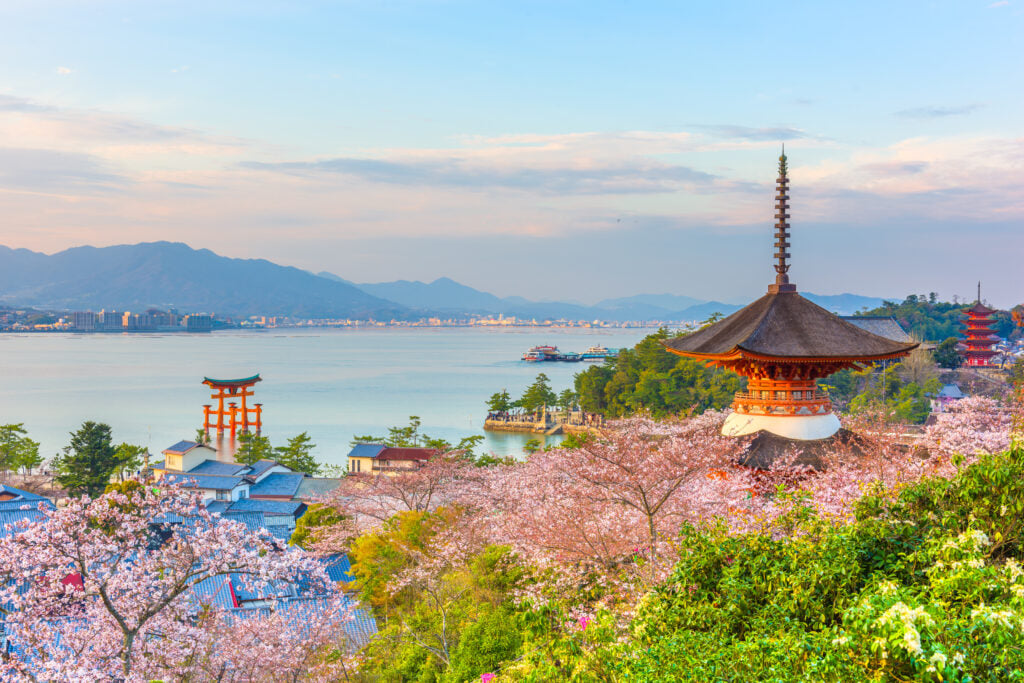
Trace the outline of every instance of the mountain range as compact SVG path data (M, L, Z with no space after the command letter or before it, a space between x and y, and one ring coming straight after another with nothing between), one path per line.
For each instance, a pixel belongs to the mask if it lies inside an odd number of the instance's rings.
M56 310L98 310L102 308L137 311L152 307L217 313L232 316L266 315L309 318L414 319L430 316L448 317L481 314L513 316L524 319L625 320L702 320L717 312L726 315L740 309L740 305L671 294L644 294L604 300L590 306L575 302L533 301L520 297L498 297L443 277L429 283L404 280L357 284L330 272L313 273L261 259L238 259L223 257L205 249L196 250L182 243L158 242L106 247L76 247L52 255L0 246L0 303ZM849 314L864 307L872 308L881 304L881 299L848 294L819 296L805 292L806 297L839 314Z

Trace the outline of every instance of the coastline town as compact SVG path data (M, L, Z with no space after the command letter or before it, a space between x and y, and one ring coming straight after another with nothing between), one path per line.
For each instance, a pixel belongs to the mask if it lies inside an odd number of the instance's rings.
M998 457L1021 465L1012 441L1021 410L1010 383L1022 365L1019 346L994 335L995 311L978 299L962 310L961 336L947 349L956 366L928 381L929 414L917 430L848 414L844 428L824 381L846 371L861 373L869 385L909 368L934 370L940 346L916 341L892 317L840 317L802 297L790 276L787 158L781 156L777 181L774 273L766 294L739 311L679 335L659 337L651 362L730 374L731 411L709 410L659 421L642 411L619 423L567 401L559 412L543 374L516 403L503 391L491 398L485 428L570 433L569 444L538 451L519 461L475 455L464 445L416 445L418 424L354 443L343 468L325 476L304 433L273 451L263 439L264 409L254 396L261 376L201 381L211 392L197 435L164 448L161 460L112 446L106 426L87 421L55 463L52 481L67 489L46 495L31 490L33 467L19 461L0 492L0 566L9 578L2 592L4 660L26 671L47 666L123 672L125 679L142 680L167 669L200 679L213 671L241 673L239 680L285 675L340 681L371 661L391 667L397 641L431 674L452 666L460 647L471 679L492 681L524 664L547 666L513 639L495 660L480 657L499 640L468 635L485 617L475 616L505 581L522 580L533 601L552 600L544 594L598 581L601 591L573 594L576 615L543 625L546 644L593 636L583 650L615 652L621 635L600 636L592 624L615 608L604 596L625 597L658 581L673 581L672 564L688 562L671 540L681 518L697 532L699 522L737 525L732 539L706 543L740 543L769 529L782 536L800 516L844 520L867 492L952 481ZM940 548L970 553L971 567L1002 571L981 557L986 544L1007 528L999 514L987 528L940 541ZM635 351L593 348L589 373L613 368ZM508 596L491 605L495 628L508 628L511 609L535 609ZM544 344L525 353L523 363L566 361L566 354ZM16 425L8 425L7 455L21 457L32 449ZM184 654L171 665L154 654L173 645ZM451 640L448 619L464 619L462 641ZM491 572L476 589L472 571ZM1008 590L1002 600L1011 609L1016 592ZM648 667L641 648L631 662ZM729 572L731 554L714 571ZM1022 575L1007 564L1011 583ZM1016 486L1014 475L998 486Z

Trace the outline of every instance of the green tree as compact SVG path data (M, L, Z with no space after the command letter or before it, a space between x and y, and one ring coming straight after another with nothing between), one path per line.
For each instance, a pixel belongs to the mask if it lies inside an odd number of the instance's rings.
M963 358L957 349L958 339L955 337L950 337L937 345L933 353L936 364L940 367L947 369L957 369L963 364Z
M274 448L274 459L279 463L295 471L317 476L321 471L321 465L311 456L311 450L316 447L312 442L307 432L303 432L298 435L289 439L286 446Z
M239 446L234 456L236 461L242 464L251 465L260 460L273 458L274 452L270 443L269 438L254 433L246 432L242 432L238 438Z
M143 447L125 443L121 443L115 450L116 465L115 470L118 476L118 481L124 481L127 475L132 472L137 471L143 464L147 449Z
M70 444L54 459L53 466L56 476L56 481L73 495L85 494L91 497L95 497L101 494L109 482L118 465L115 448L112 442L110 425L86 420L77 432L72 432Z
M210 437L208 433L204 428L201 427L196 430L195 442L201 444L208 444L210 441Z
M543 373L539 373L535 380L525 391L523 395L517 402L518 405L528 412L533 412L540 409L544 406L552 406L556 404L557 400L557 396L551 388L549 378Z
M315 503L308 507L306 512L296 521L296 525L288 544L310 550L316 542L323 528L340 523L343 517L335 508L321 504Z
M20 448L16 460L17 467L22 469L26 475L31 473L32 470L42 464L44 459L39 452L39 443L26 437L21 440Z
M577 401L576 393L570 388L566 388L557 396L557 404L559 407L567 412L573 408Z
M39 454L39 443L27 437L27 433L22 423L14 423L0 426L0 470L7 471L16 471L21 468L27 473L42 463L43 459Z
M504 389L500 392L497 392L491 395L487 402L488 411L494 413L507 413L513 406L508 390Z
M617 356L598 366L593 366L575 376L574 384L579 406L588 412L599 413L609 417L621 417L645 411L659 417L728 406L732 401L734 393L745 386L745 380L735 373L705 366L699 361L680 357L668 352L662 344L672 335L664 328L648 336L631 349L622 349Z
M539 439L535 438L531 438L524 443L522 448L524 452L528 454L532 454L537 452L541 450L542 445Z

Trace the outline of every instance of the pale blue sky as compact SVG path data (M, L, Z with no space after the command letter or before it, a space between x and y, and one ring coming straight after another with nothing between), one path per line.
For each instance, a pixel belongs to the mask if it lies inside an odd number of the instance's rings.
M471 2L61 2L6 0L0 14L0 243L52 252L69 246L172 239L232 256L261 257L362 281L448 276L494 293L590 299L652 291L726 298L758 294L770 278L771 187L779 142L787 141L793 176L794 278L806 290L895 296L924 291L966 295L979 277L993 302L1006 307L1024 298L1018 264L1024 249L1024 141L1022 99L1024 2L783 3Z

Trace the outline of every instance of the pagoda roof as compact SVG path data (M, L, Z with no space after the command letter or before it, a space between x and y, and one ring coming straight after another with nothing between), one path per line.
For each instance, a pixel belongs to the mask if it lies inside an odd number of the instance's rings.
M997 310L989 308L983 304L979 300L970 308L965 311L967 313L972 313L978 315L987 316L993 314Z
M212 387L217 386L240 386L252 384L261 381L261 375L257 374L249 377L237 379L214 379L205 376L202 383Z
M721 321L691 334L664 341L665 348L680 355L707 359L744 356L769 359L837 359L876 360L901 356L917 347L919 343L899 341L875 334L844 320L793 291L769 293Z

